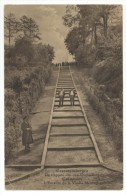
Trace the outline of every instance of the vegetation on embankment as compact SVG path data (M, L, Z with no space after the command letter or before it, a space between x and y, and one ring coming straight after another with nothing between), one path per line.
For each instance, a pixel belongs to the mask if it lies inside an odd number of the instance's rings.
M122 115L123 97L122 92L123 88L122 79L122 18L122 9L121 5L79 5L75 6L66 6L66 13L63 18L64 24L70 28L70 30L65 40L66 46L70 54L74 55L76 67L81 70L81 80L82 88L84 88L87 93L90 102L93 107L102 119L107 127L109 133L113 134L113 140L115 143L119 155L121 161L123 154L122 134L123 136L122 125Z
M15 15L11 14L5 18L5 41L9 40L8 44L5 45L5 160L6 162L16 154L16 150L18 146L18 138L20 137L21 133L20 125L24 116L29 115L35 105L36 102L40 96L44 91L45 84L47 83L51 75L52 66L52 61L54 57L54 53L53 48L49 45L43 45L39 40L39 44L35 42L36 37L40 40L37 34L39 33L39 28L35 21L31 17L30 19L24 16L18 21L16 20ZM17 30L17 25L13 25L18 22L18 36L16 32ZM25 22L25 26L23 25Z
M107 100L108 99L101 100L96 92L97 88L96 84L92 83L92 79L91 81L87 76L87 71L85 70L79 69L75 68L75 73L79 79L79 83L82 90L85 95L86 95L89 102L96 113L102 121L105 127L106 132L104 133L111 137L115 145L116 150L116 154L118 155L120 161L124 160L123 159L123 144L122 140L123 132L123 123L121 115L122 115L122 106L120 106L120 102L118 102L118 106L117 107L117 102L114 102L113 99Z

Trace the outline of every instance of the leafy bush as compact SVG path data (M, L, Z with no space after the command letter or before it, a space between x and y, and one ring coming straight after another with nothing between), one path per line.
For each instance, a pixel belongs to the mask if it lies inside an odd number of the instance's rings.
M93 76L95 80L98 84L104 84L106 87L106 93L111 97L119 97L120 94L122 90L122 67L120 63L120 61L115 61L114 59L108 58L110 59L105 60L101 66L95 66L93 71Z
M5 128L5 161L7 162L11 156L12 155L12 151L16 146L16 141L15 130L13 126L8 126L10 127Z
M113 101L113 105L114 103L115 107L110 107L107 102L103 101L100 101L99 103L99 99L96 94L93 93L95 92L90 89L90 83L88 87L82 79L81 78L81 85L83 86L84 90L86 93L88 97L88 99L92 106L94 110L98 113L100 118L101 118L105 125L106 126L107 124L107 129L106 127L107 133L109 133L112 135L113 141L115 144L120 161L124 160L123 159L123 138L122 121L122 116L118 112L118 108L119 106L120 108L120 112L122 111L122 106L120 103L120 99L114 99ZM117 104L118 106L117 108Z
M20 126L22 119L23 115L29 115L40 95L44 90L45 84L47 82L51 75L51 67L52 66L48 65L43 67L44 66L33 67L29 72L29 68L27 67L23 70L18 70L15 68L12 72L10 71L6 71L5 83L7 88L5 88L5 151L6 163L7 163L11 156L15 153L14 150L18 145L17 139L21 134L20 130ZM11 75L10 72L12 73Z

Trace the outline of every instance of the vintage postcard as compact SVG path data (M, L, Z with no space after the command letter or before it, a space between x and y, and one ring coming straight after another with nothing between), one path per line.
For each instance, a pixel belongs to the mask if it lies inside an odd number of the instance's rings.
M123 83L122 36L123 22L123 5L111 4L60 4L44 5L40 4L32 5L33 4L9 5L5 4L4 9L4 82L5 102L4 106L5 114L5 127L4 131L5 139L5 190L123 190Z

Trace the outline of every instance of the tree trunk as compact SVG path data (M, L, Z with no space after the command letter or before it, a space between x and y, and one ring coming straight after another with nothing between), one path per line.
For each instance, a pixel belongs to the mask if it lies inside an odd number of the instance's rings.
M9 20L9 25L8 32L9 36L8 34L9 42L9 49L10 51L10 47L11 35L11 31L10 27L11 29L10 25L10 21Z
M97 38L97 26L95 24L94 29L94 36L95 44L96 46L98 41Z
M8 35L9 47L9 65L11 62L10 49L11 39L11 29L10 20L9 22Z
M103 21L104 29L104 35L107 39L107 35L108 23L108 17L106 13L105 13L103 17Z
M91 46L93 46L93 35L94 33L92 29L91 38Z

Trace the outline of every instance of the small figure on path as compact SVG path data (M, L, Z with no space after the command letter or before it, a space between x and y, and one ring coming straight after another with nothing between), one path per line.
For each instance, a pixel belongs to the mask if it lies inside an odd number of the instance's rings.
M63 103L65 92L64 90L63 87L59 93L59 106L63 106Z
M23 119L23 121L21 125L22 133L22 143L25 147L25 151L29 151L30 150L30 146L29 145L33 143L32 130L31 126L28 121L28 117L26 115Z
M74 105L75 92L76 91L72 89L69 94L70 98L71 106Z

